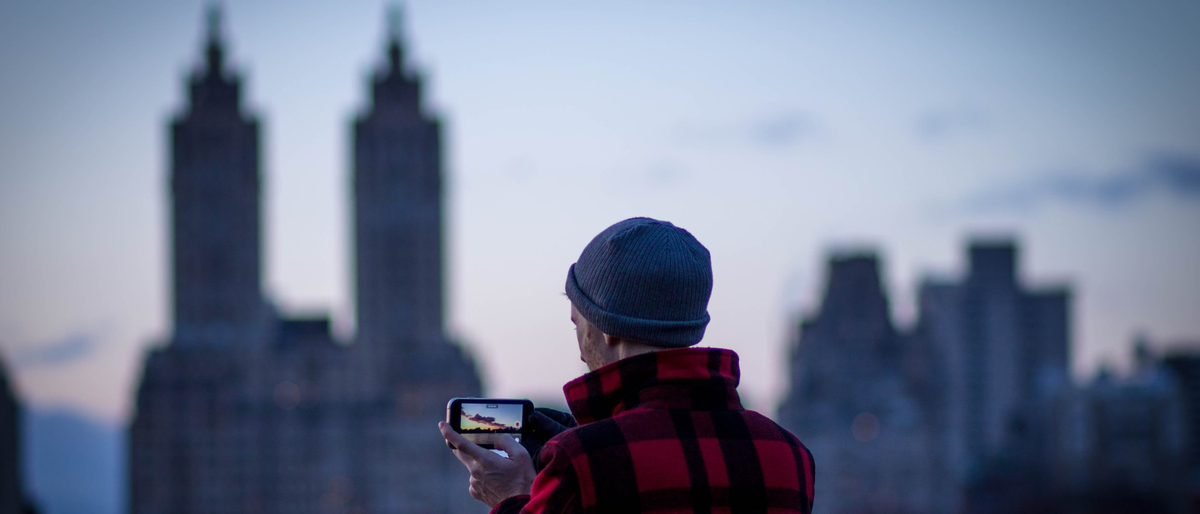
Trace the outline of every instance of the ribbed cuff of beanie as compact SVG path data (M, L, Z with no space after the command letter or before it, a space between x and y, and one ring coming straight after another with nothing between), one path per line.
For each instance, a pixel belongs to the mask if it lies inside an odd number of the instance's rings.
M676 321L645 319L632 317L606 311L585 294L579 286L575 276L575 265L571 264L566 285L566 294L575 307L586 320L606 334L655 346L672 348L692 346L701 341L710 318L707 312L701 319Z

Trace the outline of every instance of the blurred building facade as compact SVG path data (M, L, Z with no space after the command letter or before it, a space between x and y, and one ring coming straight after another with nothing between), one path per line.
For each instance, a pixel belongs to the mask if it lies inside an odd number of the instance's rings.
M1191 512L1200 512L1200 341L1191 341L1171 345L1177 349L1151 359L1153 366L1142 366L1141 369L1151 369L1166 376L1175 389L1181 414L1182 436L1182 468L1181 479L1187 507Z
M23 484L22 473L21 444L22 409L16 393L9 380L7 367L4 361L0 358L0 513L25 514L32 514L36 512L28 497Z
M1149 356L1145 346L1140 344L1137 367L1131 376L1119 378L1104 369L1091 381L1065 391L1055 402L1054 414L1051 418L1051 449L1048 483L1057 494L1057 506L1067 503L1097 510L1128 512L1195 512L1188 508L1189 484L1187 423L1182 385L1169 367Z
M795 431L812 450L819 469L815 510L819 514L866 513L1103 512L1187 512L1199 476L1196 419L1200 419L1200 360L1178 354L1154 361L1143 356L1136 376L1125 380L1104 376L1084 385L1070 381L1071 292L1066 286L1032 287L1021 284L1017 244L1008 240L980 241L968 245L966 275L958 280L927 280L920 286L918 319L912 328L900 331L893 325L876 254L834 255L829 264L826 287L819 311L801 321L791 345L791 391L778 410L781 423Z
M792 391L778 412L781 423L796 433L812 452L817 465L815 512L948 512L943 493L946 473L937 438L939 434L935 408L931 354L923 341L898 332L891 321L889 303L880 278L878 256L866 253L833 257L829 265L827 285L819 312L801 322L791 364Z
M1012 241L977 241L969 245L967 273L961 282L925 280L919 292L920 311L914 336L929 342L941 361L939 382L943 385L935 402L944 421L942 439L945 461L952 479L949 496L956 496L955 505L968 500L962 495L974 489L987 496L990 473L1005 465L1023 470L1015 484L1005 488L1002 494L1010 496L1040 483L1045 466L1046 423L1050 400L1069 384L1070 292L1062 287L1032 289L1020 283L1017 247ZM988 497L983 503L997 503Z
M289 318L277 313L261 289L261 164L259 121L241 105L240 77L226 64L218 12L211 11L204 62L189 79L189 103L171 124L170 176L174 329L170 339L146 355L130 435L130 507L137 514L184 513L466 512L479 509L463 490L468 476L435 432L449 397L479 395L482 387L472 359L443 332L442 173L439 122L421 103L420 78L405 67L397 17L393 16L385 63L373 77L370 103L353 126L354 164L350 179L354 193L358 333L353 341L336 341L327 317Z

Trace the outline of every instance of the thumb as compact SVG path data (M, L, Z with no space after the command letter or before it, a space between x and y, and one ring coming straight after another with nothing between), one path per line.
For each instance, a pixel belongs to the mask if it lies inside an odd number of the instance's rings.
M478 446L453 430L448 423L440 422L439 429L444 438L453 445L457 452L456 455L460 454L469 456L472 460L479 461L488 458L490 452Z
M525 462L532 465L532 461L529 454L525 448L512 437L507 434L503 434L495 441L495 447L507 453L510 459L519 462Z

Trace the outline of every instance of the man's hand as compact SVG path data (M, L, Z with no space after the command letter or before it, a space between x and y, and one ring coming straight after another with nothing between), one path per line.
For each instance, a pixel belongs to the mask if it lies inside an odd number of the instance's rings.
M568 429L578 426L576 421L571 414L547 408L538 407L530 416L527 431L521 442L531 457L535 471L540 472L543 465L540 458L540 453L545 444L551 439Z
M502 435L496 443L497 449L505 451L510 457L506 458L472 443L456 432L444 422L438 422L439 429L444 438L455 447L454 454L466 467L470 473L470 481L469 492L472 497L491 507L510 497L529 494L536 474L530 457L527 451L509 435Z

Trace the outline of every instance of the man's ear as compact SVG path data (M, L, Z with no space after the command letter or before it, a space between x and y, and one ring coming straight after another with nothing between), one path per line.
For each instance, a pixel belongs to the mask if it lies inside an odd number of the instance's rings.
M618 344L623 340L619 338L605 333L603 333L604 339L607 346L612 347Z

